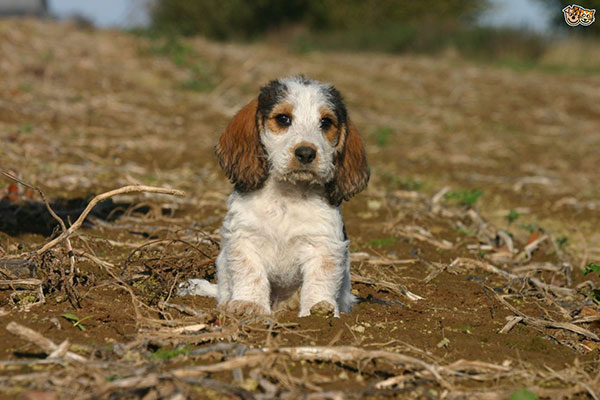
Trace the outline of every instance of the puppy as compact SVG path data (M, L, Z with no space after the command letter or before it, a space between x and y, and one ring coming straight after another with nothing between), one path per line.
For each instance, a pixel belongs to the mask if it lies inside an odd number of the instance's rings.
M221 229L222 240L220 253L216 261L217 286L202 280L191 280L181 289L180 294L208 295L216 297L220 307L239 315L269 314L300 288L299 317L313 313L338 315L350 311L356 300L351 293L348 242L339 205L368 186L369 173L364 146L361 137L349 118L340 93L331 85L297 76L272 81L262 88L259 95L240 111L227 126L216 147L216 154L220 164L236 188L227 200L228 210Z

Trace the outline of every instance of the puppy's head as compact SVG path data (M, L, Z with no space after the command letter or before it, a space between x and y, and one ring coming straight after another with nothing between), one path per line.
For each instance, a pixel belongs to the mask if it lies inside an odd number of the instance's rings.
M227 175L239 191L246 192L260 188L269 175L276 179L295 183L300 182L322 185L326 188L331 203L337 205L365 188L370 177L363 143L358 132L348 117L341 95L333 86L299 76L274 80L262 88L258 97L247 105L234 117L221 137L216 149L217 156Z

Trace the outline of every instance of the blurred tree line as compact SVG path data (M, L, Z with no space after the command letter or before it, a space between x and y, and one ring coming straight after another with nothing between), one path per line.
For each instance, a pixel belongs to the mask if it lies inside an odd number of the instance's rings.
M447 29L456 28L459 24L472 20L486 6L486 1L476 0L464 0L457 2L439 1L357 0L258 0L254 1L238 0L205 0L197 1L175 0L158 0L151 11L154 28L165 31L176 31L185 35L199 34L218 39L249 39L288 25L302 25L314 31L334 31L372 28L395 24L422 25L442 24Z
M398 52L434 52L451 47L465 55L483 58L512 58L520 60L535 60L543 53L548 40L541 35L516 29L480 27L475 23L482 12L494 6L490 0L464 0L456 1L434 0L427 1L407 0L211 0L189 1L185 0L156 0L151 10L153 31L173 34L194 35L198 34L218 40L250 40L269 35L288 41L296 50L307 51L318 49L341 49ZM571 2L560 0L537 0L547 7L556 8L554 24L558 31L567 32L561 9ZM600 21L587 27L577 27L577 32L591 33L600 31ZM600 10L600 0L580 0L579 5Z

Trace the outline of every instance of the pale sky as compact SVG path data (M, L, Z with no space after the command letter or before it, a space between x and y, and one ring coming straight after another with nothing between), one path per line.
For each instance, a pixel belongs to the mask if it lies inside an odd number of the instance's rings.
M96 26L104 28L111 27L130 27L142 25L148 23L148 14L146 10L146 6L149 0L48 0L48 5L50 14L62 18L67 18L75 14L83 16L91 20Z
M147 5L150 0L49 0L48 2L51 13L59 17L67 17L77 14L84 16L93 21L96 26L103 27L129 27L142 25L148 22ZM494 8L481 17L481 25L520 27L541 32L548 30L549 20L555 13L562 13L558 6L554 6L555 10L545 6L543 1L536 0L491 0Z

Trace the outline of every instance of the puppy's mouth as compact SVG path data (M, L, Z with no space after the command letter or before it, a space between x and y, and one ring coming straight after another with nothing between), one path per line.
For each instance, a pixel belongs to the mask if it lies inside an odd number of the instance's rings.
M312 170L306 169L296 169L286 173L282 176L283 180L291 182L296 182L317 183L323 183L322 178L316 173Z

